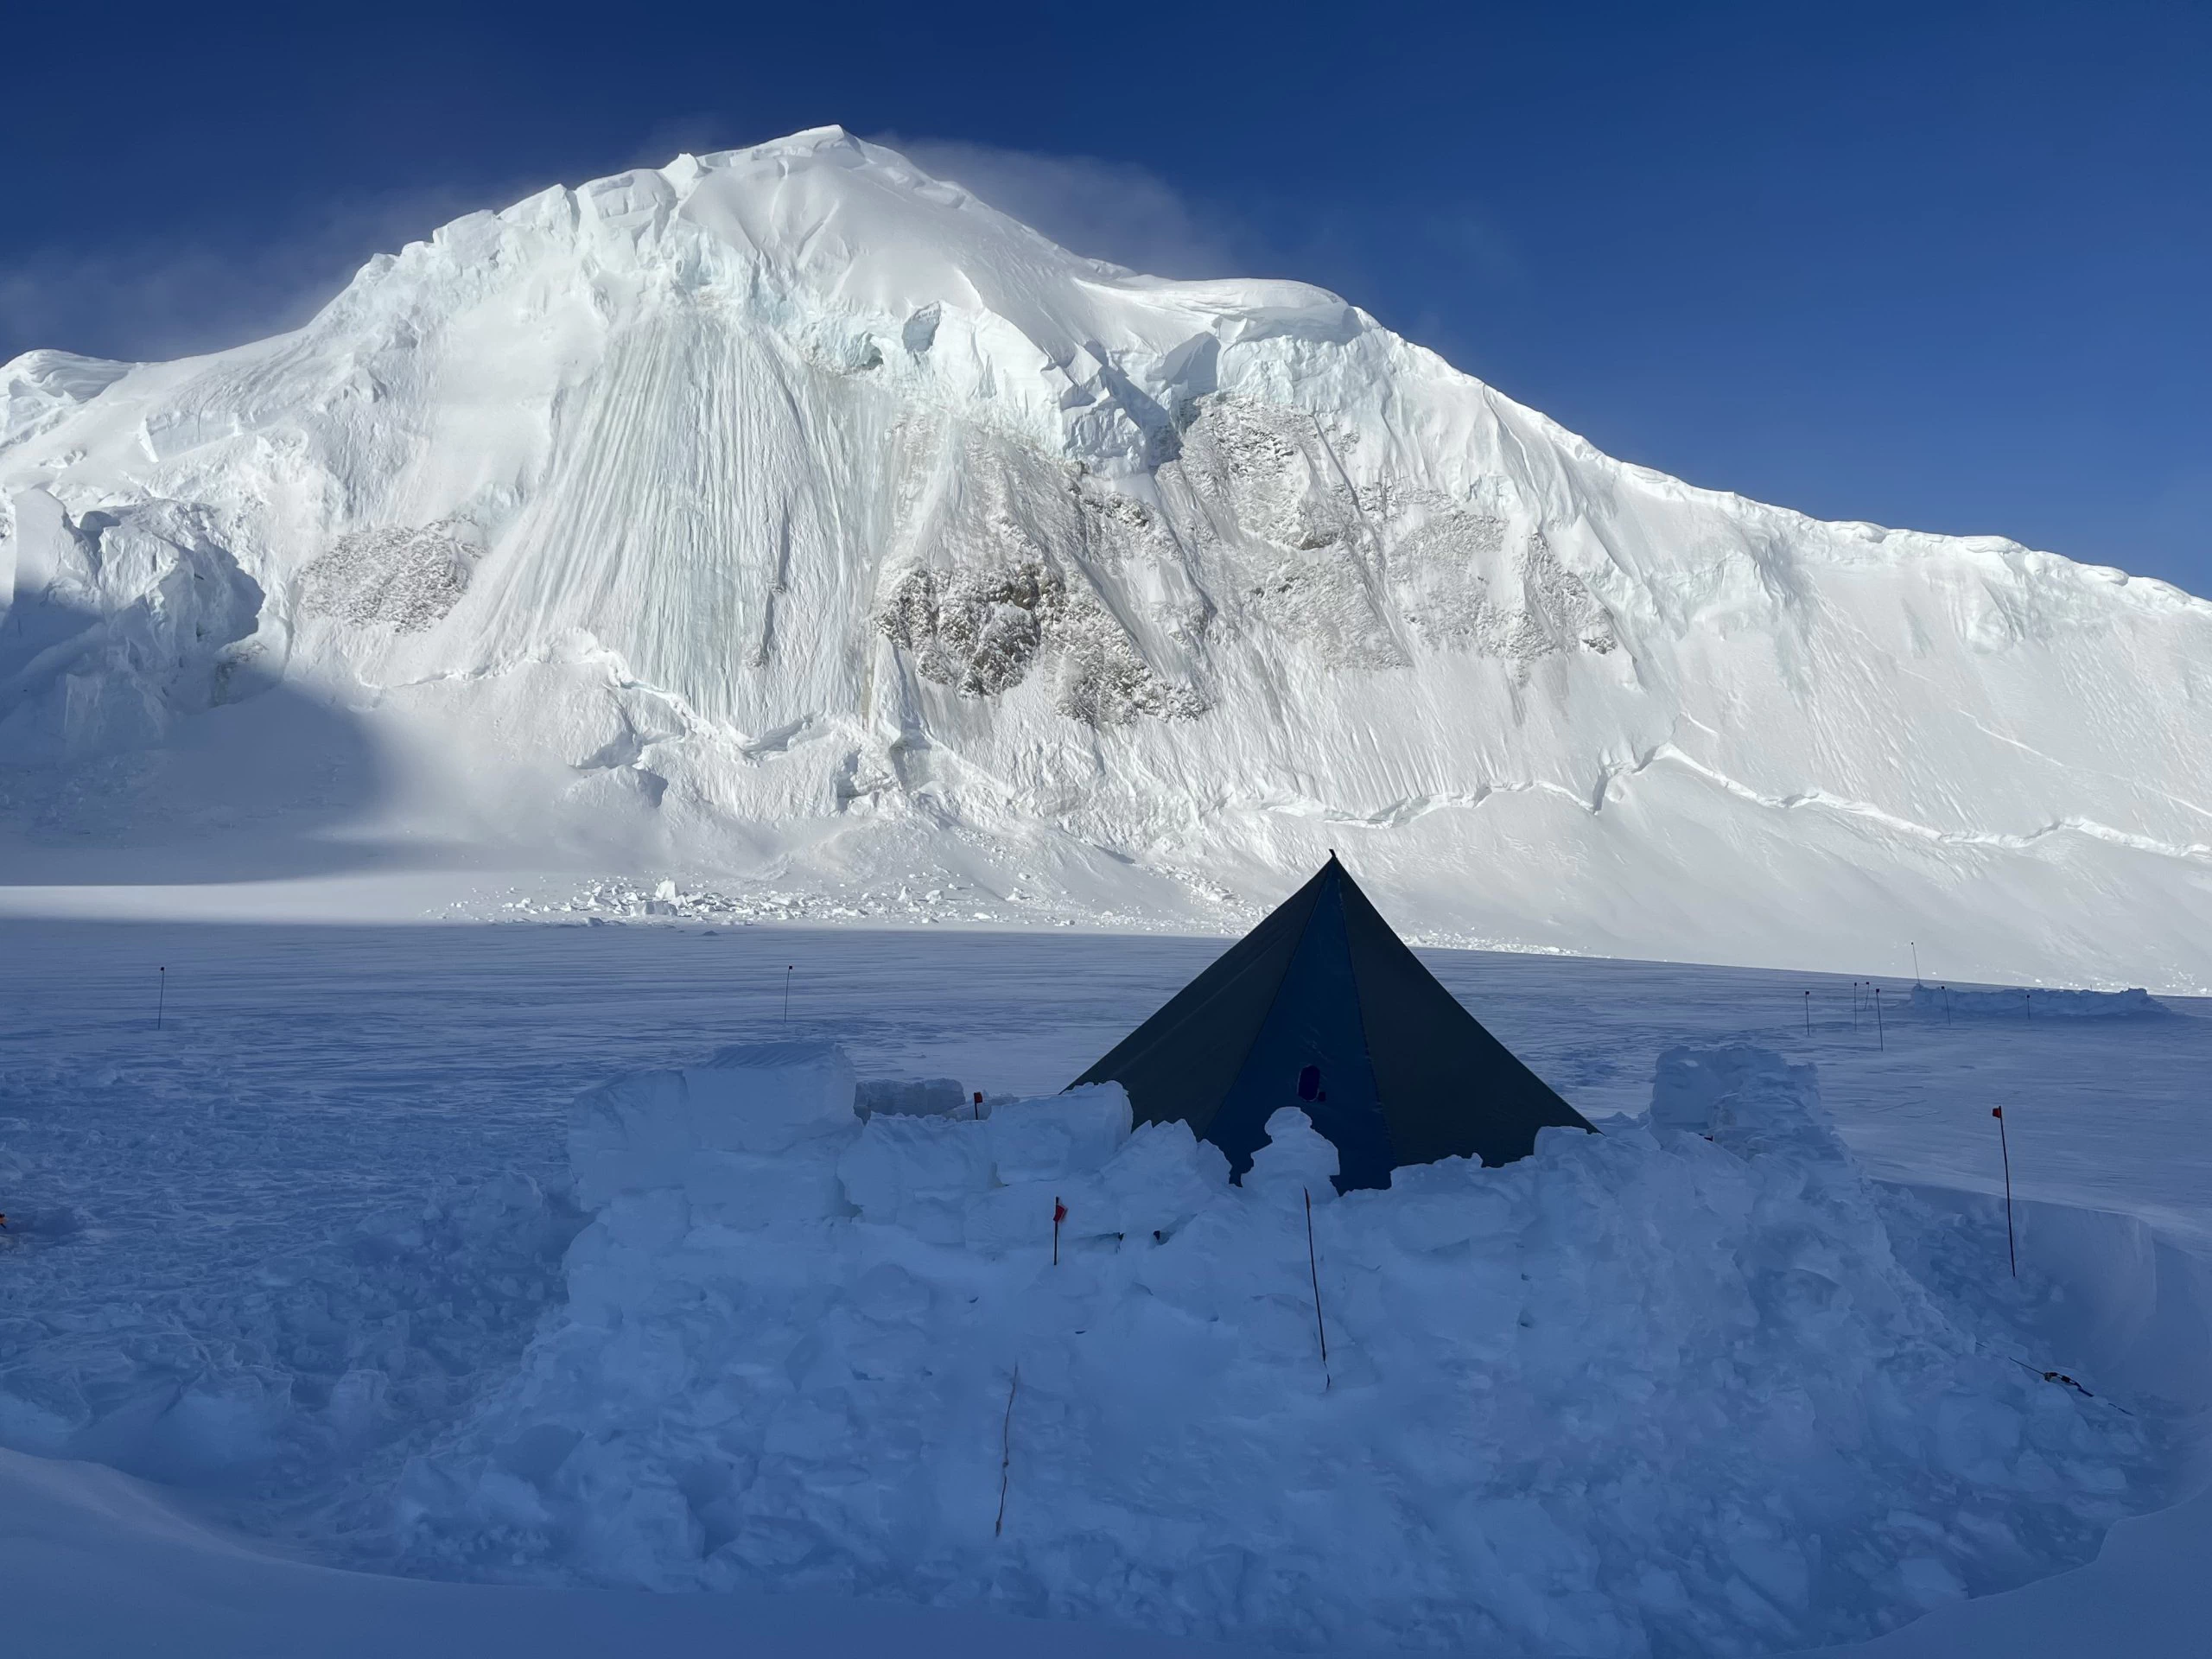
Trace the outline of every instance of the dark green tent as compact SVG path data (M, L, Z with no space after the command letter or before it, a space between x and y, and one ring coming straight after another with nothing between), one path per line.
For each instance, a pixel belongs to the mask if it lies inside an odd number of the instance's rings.
M1388 1186L1392 1168L1462 1154L1497 1166L1528 1156L1542 1126L1592 1127L1468 1014L1398 938L1333 855L1318 874L1077 1081L1079 1085L1116 1080L1128 1091L1137 1122L1180 1120L1223 1149L1240 1179L1265 1139L1264 1124L1276 1109L1297 1105L1339 1151L1338 1189Z

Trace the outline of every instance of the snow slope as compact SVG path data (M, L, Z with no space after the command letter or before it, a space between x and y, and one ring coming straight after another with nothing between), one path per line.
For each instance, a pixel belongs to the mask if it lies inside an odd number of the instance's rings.
M1659 957L1890 968L1913 938L1958 977L2212 985L2212 607L2171 588L2004 543L1824 524L1618 463L1317 289L1275 281L1164 282L1075 257L890 152L830 130L540 194L379 258L300 332L197 360L131 366L34 352L0 372L0 802L25 870L47 843L221 836L435 846L475 861L851 886L908 876L1215 923L1341 849L1410 926L1519 945ZM210 754L258 758L209 801Z

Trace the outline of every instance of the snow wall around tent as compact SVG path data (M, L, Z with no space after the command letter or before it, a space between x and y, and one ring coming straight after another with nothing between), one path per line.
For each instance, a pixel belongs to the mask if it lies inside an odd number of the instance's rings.
M1916 1015L1948 1019L1973 1018L2059 1018L2119 1019L2167 1017L2172 1011L2142 988L2113 991L2008 988L1971 989L1916 983L1910 994L1909 1009Z
M707 1067L632 1077L578 1103L569 1142L581 1200L597 1212L568 1255L569 1306L535 1340L515 1381L407 1473L402 1527L423 1570L662 1587L812 1588L1058 1615L1304 1648L1349 1643L1588 1656L1758 1652L1849 1639L2089 1558L2113 1520L2158 1502L2150 1423L2044 1378L1961 1326L1958 1296L1933 1294L1892 1250L1883 1194L1859 1173L1827 1124L1811 1069L1745 1046L1663 1055L1649 1122L1543 1133L1535 1157L1497 1170L1459 1160L1398 1171L1389 1191L1333 1193L1334 1152L1295 1109L1280 1111L1244 1184L1180 1123L1131 1128L1116 1086L997 1106L985 1119L855 1109L852 1068L834 1046L728 1050Z

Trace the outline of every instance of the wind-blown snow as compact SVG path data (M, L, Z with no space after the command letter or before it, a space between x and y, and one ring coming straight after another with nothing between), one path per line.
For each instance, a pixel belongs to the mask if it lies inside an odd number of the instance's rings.
M301 332L204 359L137 367L35 352L0 372L0 765L68 765L175 740L181 721L251 741L239 703L278 683L336 702L373 732L403 780L372 829L574 851L621 867L834 882L924 872L1218 922L1213 891L1264 902L1337 846L1413 925L1495 941L1638 955L1891 966L1914 938L1955 977L2212 983L2212 607L2168 587L2005 543L1821 523L1617 462L1320 290L1287 281L1163 282L1074 257L890 152L829 129L537 195L378 259Z

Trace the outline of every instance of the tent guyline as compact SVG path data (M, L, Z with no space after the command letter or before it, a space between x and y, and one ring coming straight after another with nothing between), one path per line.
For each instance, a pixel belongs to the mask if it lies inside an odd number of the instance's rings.
M1388 1186L1393 1168L1462 1155L1499 1166L1529 1155L1542 1127L1592 1127L1495 1038L1420 963L1333 855L1314 877L1071 1086L1118 1081L1128 1092L1137 1122L1182 1121L1226 1154L1239 1180L1266 1140L1267 1119L1284 1106L1300 1107L1338 1153L1338 1190Z

